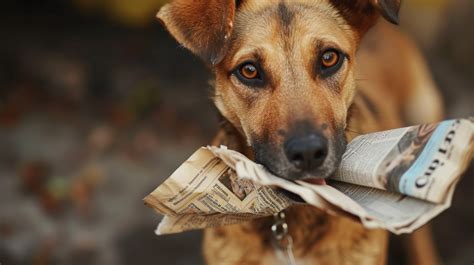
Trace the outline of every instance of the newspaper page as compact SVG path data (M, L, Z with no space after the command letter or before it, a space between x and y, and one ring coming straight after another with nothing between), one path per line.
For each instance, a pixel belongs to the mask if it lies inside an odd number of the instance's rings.
M222 147L213 147L201 148L173 173L171 177L145 198L145 202L165 217L157 228L156 234L176 233L188 230L239 223L255 218L272 215L290 206L292 202L274 187L279 187L300 196L305 202L333 215L355 217L367 228L384 228L396 234L409 233L420 227L450 206L453 193L457 182L472 158L474 126L472 120L459 120L446 122L438 125L419 126L366 135L354 140L344 156L346 167L352 164L352 170L359 173L345 172L345 178L338 176L328 181L328 185L316 185L301 181L292 182L273 175L262 166L257 164L238 152ZM429 168L433 164L425 162L426 169L430 170L430 188L411 196L399 190L381 187L379 183L381 168L386 169L384 162L396 160L393 152L403 153L404 147L414 141L402 144L407 134L426 135L429 139L422 138L425 144L420 153L410 165L399 170L402 177L414 168L418 170L417 162L420 158L429 159L442 159L434 154L443 146L443 165L433 170ZM427 148L431 139L439 139L433 143L437 148ZM437 137L436 128L450 128L445 130ZM421 155L425 150L431 150L431 154ZM450 145L439 145L443 140ZM375 148L379 151L377 156L374 152ZM410 140L419 138L410 136ZM450 167L443 168L444 164Z
M370 134L357 137L349 144L346 152L343 156L340 167L334 179L343 182L386 190L438 203L443 201L448 189L460 174L460 172L467 163L463 160L471 158L468 153L472 152L470 145L472 138L473 122L469 120L449 120L440 123L417 126Z
M213 226L218 225L232 224L245 219L254 218L271 215L288 207L291 203L286 197L270 187L259 185L247 179L238 178L234 170L211 152L203 147L196 152L161 185L143 200L150 205L159 213L167 217L157 232L164 231L168 233L178 232L186 230Z

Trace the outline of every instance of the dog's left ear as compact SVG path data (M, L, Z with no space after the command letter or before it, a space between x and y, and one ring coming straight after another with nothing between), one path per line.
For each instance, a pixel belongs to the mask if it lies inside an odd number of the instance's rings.
M330 0L334 6L338 9L341 14L348 22L352 26L357 30L360 38L365 34L367 30L375 24L379 16L381 15L388 21L394 24L399 24L399 12L401 4L401 0Z
M378 10L385 19L394 24L398 25L399 23L399 13L401 4L401 0L371 0L372 5Z
M223 58L227 50L232 31L236 5L235 0L175 0L170 3L162 7L157 15L157 17L164 25L174 38L182 45L212 65L219 63Z

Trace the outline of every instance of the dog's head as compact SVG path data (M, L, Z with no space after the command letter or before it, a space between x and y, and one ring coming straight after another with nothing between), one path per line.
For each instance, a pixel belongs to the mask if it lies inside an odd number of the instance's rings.
M345 148L345 131L347 116L355 94L355 57L359 42L364 34L376 21L380 14L393 23L397 23L400 0L196 0L175 0L160 10L158 17L179 43L202 58L212 66L215 74L215 103L225 118L240 131L254 151L256 160L278 175L289 179L310 178L325 178L331 175L337 167Z

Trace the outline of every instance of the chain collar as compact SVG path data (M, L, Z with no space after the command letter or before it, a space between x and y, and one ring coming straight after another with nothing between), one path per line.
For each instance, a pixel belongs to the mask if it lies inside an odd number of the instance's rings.
M274 215L274 222L271 228L272 233L273 237L273 244L278 258L283 262L288 265L296 265L296 264L293 252L293 240L291 236L288 232L288 225L286 221L286 214L282 211Z

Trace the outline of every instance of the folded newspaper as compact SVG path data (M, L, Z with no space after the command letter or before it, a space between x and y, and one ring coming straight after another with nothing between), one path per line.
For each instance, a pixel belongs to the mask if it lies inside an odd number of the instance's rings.
M349 144L336 174L327 181L327 185L316 185L301 181L291 181L275 176L262 166L250 160L242 154L223 147L204 147L199 149L163 183L143 200L164 217L155 232L159 235L239 223L255 218L270 216L281 211L295 203L282 193L282 189L300 196L305 202L333 215L354 217L367 228L384 228L396 234L409 233L423 225L449 207L457 183L473 157L474 145L474 118L445 121L437 124L422 125L363 135L356 138Z

